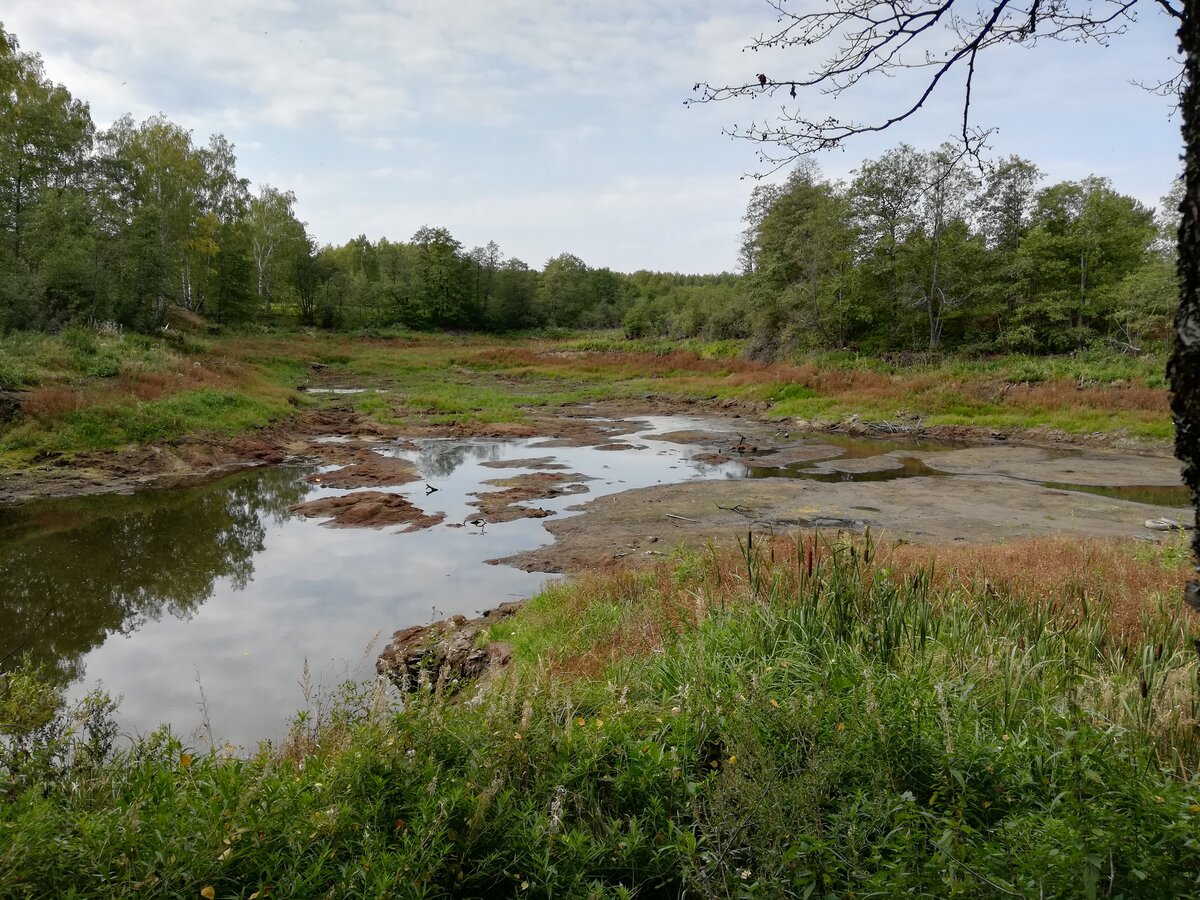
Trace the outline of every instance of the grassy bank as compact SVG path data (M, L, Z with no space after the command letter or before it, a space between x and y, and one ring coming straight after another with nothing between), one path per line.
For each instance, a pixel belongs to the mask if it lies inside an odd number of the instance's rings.
M0 462L11 468L49 454L65 455L207 435L230 436L264 424L292 412L296 397L292 389L304 373L303 364L285 359L258 361L227 354L228 339L208 339L177 333L159 337L71 328L58 335L16 334L0 339L0 392L7 392L6 415L0 416Z
M783 363L762 363L746 359L738 342L683 342L627 341L607 337L424 335L375 336L295 332L157 337L109 334L73 329L57 336L13 335L0 341L0 460L11 469L40 457L175 440L199 434L234 435L286 416L298 404L317 402L294 390L305 383L375 388L352 399L359 412L387 424L440 426L528 423L562 405L608 399L642 401L648 394L666 402L698 399L749 404L759 413L828 424L853 418L1011 431L1035 428L1077 435L1099 432L1161 442L1172 437L1162 359L1095 352L1044 358L1013 356L985 360L864 357L830 353Z
M269 359L274 354L310 353L327 365L325 378L374 387L380 392L357 399L359 410L393 424L460 424L526 421L557 405L605 399L703 399L753 404L763 415L793 417L826 424L857 418L867 421L921 420L927 425L966 426L1007 431L1037 428L1077 435L1101 432L1160 442L1172 437L1163 359L1094 352L1065 357L1008 356L993 359L915 358L887 359L828 353L785 363L763 363L745 359L737 342L681 342L628 341L592 336L584 338L421 336L389 340L333 338L260 339L240 349Z
M1200 746L1197 742L1194 631L1175 598L1188 566L1182 549L1098 542L1030 541L999 551L889 549L809 538L735 550L680 554L651 570L592 577L545 591L492 635L514 645L514 666L484 687L455 694L437 676L400 712L363 689L300 716L288 742L245 758L194 749L164 731L123 752L112 752L102 703L80 718L49 717L37 685L11 678L2 694L8 742L0 783L0 896L199 896L212 897L679 896L1184 896L1200 890ZM74 745L54 726L83 721Z

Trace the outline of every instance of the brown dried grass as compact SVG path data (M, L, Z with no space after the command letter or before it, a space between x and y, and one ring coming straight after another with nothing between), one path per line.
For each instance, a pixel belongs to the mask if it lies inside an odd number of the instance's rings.
M904 580L929 571L938 603L1019 602L1069 621L1104 610L1109 635L1116 646L1135 646L1162 615L1196 616L1191 611L1177 612L1188 566L1165 564L1155 549L1129 541L1054 537L1031 538L990 546L900 544L878 547L861 574L867 581L883 569ZM661 563L650 569L627 568L580 577L555 613L566 620L581 620L590 604L619 602L626 608L620 622L603 640L548 662L554 675L594 678L623 658L648 654L662 647L671 634L700 623L712 608L736 608L752 603L744 556L734 549L705 555L702 582L677 579L672 563ZM807 534L799 545L793 538L776 538L762 546L765 581L778 573L793 589L800 572L847 548L847 543ZM862 540L852 541L861 552Z
M1130 541L1061 537L1027 538L1003 544L975 546L903 544L886 549L874 563L908 576L932 566L934 585L968 599L985 598L999 593L1038 607L1082 610L1085 603L1093 610L1102 603L1107 613L1110 633L1117 638L1130 639L1141 633L1144 618L1158 616L1163 600L1181 596L1188 574L1187 566L1166 566L1149 548Z
M1015 385L1003 392L1004 403L1015 408L1031 410L1046 409L1077 409L1085 411L1145 411L1165 416L1169 414L1169 396L1165 389L1131 385L1080 388L1073 379L1059 379L1032 385Z
M59 386L46 386L32 389L22 398L21 409L23 414L44 424L48 424L61 420L71 413L76 412L91 404L88 394L83 388Z

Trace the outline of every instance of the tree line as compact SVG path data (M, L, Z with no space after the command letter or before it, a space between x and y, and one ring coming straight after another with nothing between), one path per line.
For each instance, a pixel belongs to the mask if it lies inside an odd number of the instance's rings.
M949 144L925 153L905 144L863 164L848 182L829 181L809 159L796 166L784 184L756 186L750 201L741 253L744 273L742 314L735 316L703 299L679 293L640 304L627 319L633 331L751 338L753 352L774 357L802 348L854 348L866 351L959 349L981 352L1064 352L1101 341L1132 352L1167 340L1178 293L1173 242L1177 213L1159 215L1097 176L1040 187L1043 176L1035 164L1015 156L983 163ZM1178 210L1179 196L1167 196L1161 208Z
M1015 156L981 165L947 145L928 153L903 145L865 164L846 183L827 180L811 160L798 165L783 184L756 186L748 207L739 275L621 274L562 253L538 269L504 255L495 242L469 250L445 228L422 227L407 242L357 237L339 246L320 246L297 216L295 193L264 184L256 190L238 172L234 146L220 134L199 145L190 131L158 114L138 123L128 116L97 130L87 104L47 78L41 59L0 29L0 330L55 330L69 324L110 322L141 331L163 326L172 310L185 309L218 324L286 321L328 328L404 327L426 329L624 328L628 336L694 336L750 339L753 353L775 357L800 349L827 348L1057 352L1104 340L1130 350L1165 338L1177 290L1168 221L1098 177L1044 187L1036 165Z
M589 266L573 254L560 254L538 271L518 259L505 257L496 243L468 250L444 228L422 227L408 241L370 240L362 235L340 246L319 246L296 215L296 194L266 184L252 192L249 181L238 174L234 146L220 134L199 145L190 131L158 114L138 123L127 115L105 130L96 129L87 104L47 78L40 56L21 50L15 36L0 28L0 330L54 330L75 322L111 322L142 331L162 326L173 309L185 309L220 324L284 320L336 329L396 325L416 328L508 330L535 327L596 328L618 326L631 303L631 282L623 274Z

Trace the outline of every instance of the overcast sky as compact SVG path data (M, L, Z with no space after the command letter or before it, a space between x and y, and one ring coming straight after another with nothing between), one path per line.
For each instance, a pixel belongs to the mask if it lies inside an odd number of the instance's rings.
M638 0L389 0L206 0L6 0L0 19L28 50L42 53L49 76L89 102L99 128L128 111L140 118L159 112L194 131L198 143L218 131L236 143L241 173L254 181L296 190L299 213L319 241L340 243L360 233L403 241L424 224L445 226L469 248L494 238L505 253L538 266L561 251L573 252L595 267L702 272L734 269L740 220L754 182L739 177L757 168L752 146L721 136L721 128L771 110L770 100L683 108L695 81L742 82L761 70L779 78L802 75L813 61L794 51L771 57L740 52L748 40L774 22L764 0L693 0L687 3ZM973 101L979 124L998 127L993 148L1033 159L1054 181L1096 174L1110 177L1118 189L1155 205L1179 169L1179 121L1169 117L1173 105L1129 83L1171 77L1174 42L1170 20L1146 0L1141 20L1108 48L1048 44L1031 51L1007 48L982 58ZM840 177L901 140L930 149L955 130L962 96L952 88L911 124L819 159L826 173ZM841 100L837 111L864 118L896 107L912 90L896 80Z

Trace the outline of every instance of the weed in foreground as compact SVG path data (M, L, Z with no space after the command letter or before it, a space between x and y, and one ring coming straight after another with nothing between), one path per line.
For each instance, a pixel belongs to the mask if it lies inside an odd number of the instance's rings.
M807 539L682 555L652 571L617 573L549 589L503 627L517 657L508 673L455 696L434 672L399 711L363 687L304 717L283 749L265 746L249 759L193 750L163 730L118 753L60 754L37 767L28 754L5 755L0 810L0 895L194 896L209 886L215 896L507 896L828 896L917 894L927 896L1184 896L1200 890L1200 797L1195 658L1190 620L1163 602L1126 629L1108 626L1108 600L1060 580L1061 602L1029 597L1017 582L951 577L865 544ZM28 724L4 738L31 749ZM1138 565L1170 567L1155 557Z

